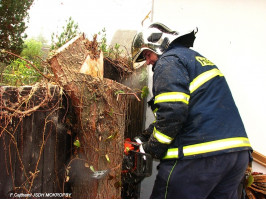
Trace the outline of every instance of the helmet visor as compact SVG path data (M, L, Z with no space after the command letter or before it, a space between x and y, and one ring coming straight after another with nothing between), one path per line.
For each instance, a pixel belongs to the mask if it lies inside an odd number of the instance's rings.
M143 49L141 49L145 46L144 45L143 33L141 32L137 34L134 38L132 44L132 54L133 62L141 62L145 60L145 59L142 54Z
M136 69L140 68L140 67L144 66L144 65L146 62L146 60L145 60L141 62L134 62L133 64L133 68Z

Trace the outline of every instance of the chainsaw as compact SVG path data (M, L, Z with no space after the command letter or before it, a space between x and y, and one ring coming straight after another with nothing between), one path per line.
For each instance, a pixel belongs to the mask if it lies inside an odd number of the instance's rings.
M125 183L131 183L129 184L139 183L143 178L151 176L152 172L152 158L150 154L144 153L140 150L142 147L140 143L134 142L131 141L130 138L126 138L124 144L124 155L122 165L122 182ZM91 175L90 177L94 179L101 179L107 175L110 171L109 169L105 170L99 171L94 171Z
M144 153L140 151L141 146L142 145L136 142L132 142L129 138L126 138L124 144L124 155L122 167L122 173L123 181L129 183L137 183L139 182L146 177L147 177L151 176L152 172L152 157L150 154Z

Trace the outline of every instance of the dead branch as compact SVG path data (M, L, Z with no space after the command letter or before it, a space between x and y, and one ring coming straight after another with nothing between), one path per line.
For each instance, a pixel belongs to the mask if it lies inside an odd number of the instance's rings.
M119 98L119 95L134 95L138 101L141 101L136 94L137 93L121 93L117 94L117 102Z

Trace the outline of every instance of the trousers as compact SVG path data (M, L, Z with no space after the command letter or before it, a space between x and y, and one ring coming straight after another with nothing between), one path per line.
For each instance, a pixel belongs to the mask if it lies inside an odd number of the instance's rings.
M240 151L202 158L187 160L162 160L158 166L158 172L150 199L162 199L166 198L171 199L205 199L207 198L238 199L238 188L243 178L250 159L250 151Z

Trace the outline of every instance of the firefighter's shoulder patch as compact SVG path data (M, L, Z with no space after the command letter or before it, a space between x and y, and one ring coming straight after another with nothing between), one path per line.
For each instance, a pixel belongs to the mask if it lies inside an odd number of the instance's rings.
M195 59L203 66L212 65L210 66L216 65L204 57L198 56L196 56Z

